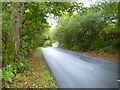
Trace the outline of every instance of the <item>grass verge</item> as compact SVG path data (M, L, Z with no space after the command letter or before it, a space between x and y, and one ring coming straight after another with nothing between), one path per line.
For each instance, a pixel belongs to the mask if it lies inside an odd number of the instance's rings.
M6 85L6 88L57 88L56 84L54 80L54 79L49 71L49 70L45 62L45 61L42 56L42 47L37 48L36 50L34 50L32 54L28 56L28 62L26 63L30 64L31 70L29 72L25 73L17 74L14 78L14 79L11 83Z
M42 53L42 49L40 46L37 50L37 51L39 55L40 64L41 72L42 73L41 76L41 82L43 82L43 87L48 88L57 88L56 84L55 83L54 79L51 74L48 68L44 59L43 58Z

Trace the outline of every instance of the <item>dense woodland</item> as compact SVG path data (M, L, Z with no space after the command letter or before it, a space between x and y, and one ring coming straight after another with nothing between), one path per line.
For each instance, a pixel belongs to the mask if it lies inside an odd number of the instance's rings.
M83 3L58 2L26 2L3 2L2 5L2 39L1 37L2 43L2 66L3 66L2 70L3 72L2 79L4 83L3 84L12 82L13 77L19 73L24 73L30 71L30 66L26 62L27 60L26 56L38 47L49 46L53 43L55 42L59 42L60 43L60 47L77 51L83 50L81 51L95 50L111 52L117 52L119 48L120 44L120 22L118 22L120 17L119 12L120 5L118 5L118 2L108 2L96 3L90 7L85 7ZM51 29L47 22L47 17L50 17L46 14L53 14L55 18L56 17L57 17L58 23L56 27Z
M105 51L109 52L113 52L117 50L119 50L118 49L120 45L120 29L118 25L118 3L116 2L113 2L109 3L99 3L96 5L91 6L93 7L88 8L87 7L85 12L74 13L71 17L68 13L65 13L59 20L59 22L57 26L51 31L52 35L51 35L53 40L59 41L61 43L60 47L62 47L73 50L78 51L83 50L81 51L96 50Z

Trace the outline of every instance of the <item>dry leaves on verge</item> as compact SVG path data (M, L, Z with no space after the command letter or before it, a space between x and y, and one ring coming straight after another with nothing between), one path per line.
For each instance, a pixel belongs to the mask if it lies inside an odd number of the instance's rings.
M120 61L120 60L119 56L120 58L119 53L111 53L99 52L93 51L89 51L87 52L81 52L84 54L91 56L100 58L105 59L112 61Z

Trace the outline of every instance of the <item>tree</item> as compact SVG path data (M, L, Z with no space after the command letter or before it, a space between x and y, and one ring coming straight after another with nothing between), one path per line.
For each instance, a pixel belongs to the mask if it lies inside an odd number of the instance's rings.
M118 18L117 14L118 10L117 5L119 3L115 2L107 2L109 3L101 2L103 3L98 3L92 6L93 7L88 7L86 13L83 12L83 14L79 15L79 13L78 13L75 15L70 16L66 14L63 15L55 29L52 31L53 35L53 39L63 44L60 44L64 46L69 49L75 46L77 46L84 50L95 49L99 49L103 47L112 47L110 48L114 47L118 48L119 44L118 42L119 40L119 27L117 26L118 24ZM111 7L113 7L113 8L111 11Z
M43 34L47 33L48 25L47 21L46 23L46 18L48 13L51 14L51 13L57 16L61 16L64 12L72 12L79 9L79 7L82 7L82 4L81 6L77 4L68 2L52 2L54 3L48 2L38 2L40 3L32 2L28 3L22 2L24 3L16 2L4 2L3 5L2 9L3 11L3 32L4 38L3 36L2 40L4 44L3 46L3 50L4 58L3 56L4 62L3 60L4 65L6 65L10 63L11 61L15 61L18 59L23 59L26 54L41 45L43 45L46 40L48 40L46 36ZM41 40L42 39L44 40Z

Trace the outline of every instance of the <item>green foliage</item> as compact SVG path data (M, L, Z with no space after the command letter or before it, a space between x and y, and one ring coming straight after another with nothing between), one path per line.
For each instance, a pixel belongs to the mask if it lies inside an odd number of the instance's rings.
M67 43L62 43L58 46L61 48L67 49L71 49L69 48Z
M117 39L112 41L112 46L116 48L119 48L120 46L120 39Z
M2 73L3 71L2 76L3 80L7 81L12 82L12 78L14 75L13 71L14 73L14 71L11 65L7 65L6 67L2 69Z
M0 81L2 81L2 72L2 68L0 68ZM0 89L2 86L2 82L0 84ZM0 63L2 62L1 60Z
M4 81L4 86L2 87L9 87L8 81L9 82L13 82L13 78L16 74L21 73L25 73L29 71L30 70L30 66L24 61L26 60L22 61L19 60L18 62L12 62L12 63L8 65L3 68L2 69L2 78Z
M3 45L2 44L3 60L3 64L4 68L2 69L3 71L3 79L7 82L11 82L12 81L12 77L18 73L25 73L30 70L29 66L24 58L25 54L26 55L34 49L40 46L49 46L51 45L53 41L59 41L61 47L69 49L78 51L80 50L85 51L90 50L113 51L113 47L114 48L118 49L120 45L120 41L119 37L120 33L118 25L117 16L118 13L117 2L99 3L96 4L91 7L87 8L84 7L82 3L60 2L32 2L28 3L12 2L3 2L2 5L2 40L1 38ZM58 17L59 19L58 25L49 33L48 28L49 30L49 26L46 20L47 16L47 14L53 14L53 15ZM5 84L6 87L10 87L9 86L6 82ZM13 19L14 16L17 19ZM14 28L14 29L10 27L14 26ZM14 25L12 24L13 21ZM16 11L16 13L13 12ZM17 36L17 38L14 37Z
M10 85L7 83L5 83L5 87L8 88L10 88Z
M99 49L100 53L101 52L113 53L114 52L114 48L113 48L110 46L106 47L104 47Z
M86 49L90 46L89 45L92 41L97 39L98 37L98 35L100 31L103 27L105 27L104 23L103 25L104 22L103 22L98 19L99 17L98 15L90 14L83 16L78 16L77 18L66 16L62 18L64 19L60 20L60 21L56 28L55 28L53 33L55 40L57 40L62 43L66 43L65 44L69 46L67 47L72 47L76 45L77 44L82 48Z
M69 50L75 51L78 51L79 53L80 47L78 45L76 45L74 46Z
M87 51L89 49L90 45L90 43L88 42L81 42L79 45L80 49L83 51Z
M112 25L107 26L106 29L105 27L103 31L107 34L110 34L116 31L116 27Z
M96 41L91 44L90 49L91 50L98 50L104 47L107 47L111 45L111 41L109 40L105 40L107 41Z
M93 42L90 48L90 50L98 50L103 47L102 41L96 41L94 42Z
M48 46L52 46L52 41L51 40L47 40L45 41L43 46L45 47Z
M2 49L4 55L3 56L3 60L4 58L3 64L4 66L10 64L11 61L15 61L17 57L18 60L20 56L23 56L30 52L34 49L40 46L44 46L43 45L46 40L50 40L51 39L47 36L48 34L48 30L49 26L46 19L48 17L47 14L54 14L54 16L59 16L59 17L64 14L63 13L67 12L71 12L71 16L73 12L73 11L77 10L81 7L82 9L83 5L83 4L72 3L68 2L32 2L28 3L12 2L6 2L2 3L2 25L3 23L2 32L3 36L2 40L3 44ZM12 19L15 17L17 19ZM16 22L18 23L13 23ZM13 26L14 28L11 27ZM15 9L17 10L14 10ZM17 12L14 12L15 11ZM17 21L14 21L15 20ZM15 39L17 40L14 40Z
M25 73L29 71L30 71L30 67L29 64L26 63L26 60L19 61L19 60L15 63L13 63L13 67L16 71L15 70L15 74L20 73Z
M79 12L80 11L85 12L86 8L84 7L83 3L69 2L45 2L45 5L49 7L50 9L50 11L48 12L52 13L57 16L60 16L67 12L70 14L68 15L71 15L75 12L73 11Z
M102 19L105 21L108 21L112 23L112 20L116 20L118 17L117 18L118 10L118 2L111 2L107 1L109 2L99 2L95 4L91 7L89 8L90 12L94 13L95 12L99 12L100 15L102 15ZM112 9L111 10L111 8L112 8Z
M84 51L91 50L99 50L102 48L107 47L106 50L104 48L104 52L105 51L114 51L110 49L118 48L119 42L120 41L116 39L119 39L119 29L117 19L117 2L110 2L104 3L105 2L101 3L97 3L91 7L87 8L86 13L79 15L79 13L73 14L75 15L70 16L66 13L59 19L59 23L57 25L51 32L53 36L52 35L53 40L59 41L61 43L60 46L65 48L78 51L80 50ZM113 7L112 11L111 8L111 7ZM82 11L81 13L83 13ZM109 49L111 50L108 50Z
M20 73L25 73L29 71L30 70L29 66L24 58L28 53L32 52L32 50L40 46L46 45L45 46L51 45L52 41L50 41L50 38L48 30L49 26L46 19L48 17L47 14L54 14L54 16L58 16L59 17L65 13L70 11L69 15L72 15L74 11L78 10L80 9L78 8L83 8L83 4L82 4L67 2L27 2L29 3L23 2L3 2L2 5L2 36L3 34L2 40L1 38L3 44L2 47L3 60L2 62L4 67L3 70L3 80L6 82L12 82L12 77L17 74ZM5 87L9 87L9 83L5 83ZM17 85L14 86L17 88ZM81 9L82 12L83 9Z

